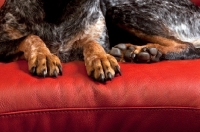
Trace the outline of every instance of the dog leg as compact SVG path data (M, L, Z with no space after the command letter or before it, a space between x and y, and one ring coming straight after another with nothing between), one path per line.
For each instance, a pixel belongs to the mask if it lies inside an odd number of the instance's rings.
M61 63L58 57L50 53L49 49L47 48L45 44L40 38L40 37L33 35L29 35L21 42L18 48L18 52L23 52L24 57L28 62L28 67L30 72L34 75L36 75L44 77L49 76L56 77L60 74L62 74L62 68Z
M86 66L87 74L96 80L102 82L104 82L108 80L112 80L114 78L115 74L121 74L120 70L120 66L119 66L117 61L114 57L109 54L106 53L101 45L94 41L91 41L89 42L83 46L83 52L85 64Z

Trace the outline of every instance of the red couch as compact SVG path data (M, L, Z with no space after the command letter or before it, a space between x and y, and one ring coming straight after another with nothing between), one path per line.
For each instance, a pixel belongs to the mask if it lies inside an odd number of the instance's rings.
M128 132L174 132L193 132L200 131L200 59L195 60L167 61L151 64L140 64L120 63L122 72L122 76L118 76L112 80L104 84L95 82L87 76L84 63L79 61L63 64L63 75L56 78L40 78L31 76L28 71L27 62L24 60L5 64L0 62L0 132L50 132L48 131L56 132L78 132L82 131L89 132L94 132L98 131L103 132Z

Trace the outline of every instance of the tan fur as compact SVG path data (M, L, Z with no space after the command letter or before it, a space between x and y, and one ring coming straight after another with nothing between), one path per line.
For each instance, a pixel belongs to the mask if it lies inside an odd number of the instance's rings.
M21 37L22 37L22 35L19 31L14 28L10 27L6 24L6 25L2 27L4 27L4 31L6 31L9 37L13 39L17 39Z
M148 35L140 31L136 30L130 30L126 29L130 32L140 38L149 42L151 42L146 45L142 46L135 46L136 48L135 53L139 53L141 49L145 47L152 48L156 48L164 54L167 54L169 52L177 52L175 53L181 52L186 49L186 45L182 42L177 40L174 38L172 39L171 37L170 39L159 36L153 35Z
M18 39L24 36L22 34L20 31L13 27L11 27L9 23L16 23L17 21L15 17L10 13L6 13L4 20L5 19L9 19L11 20L6 21L8 22L4 24L3 25L3 29L6 33L7 31L8 36L13 39ZM17 25L21 28L26 28L25 25L21 24ZM11 19L10 18L13 18Z
M115 76L115 72L114 70L118 65L118 64L115 58L108 54L106 54L104 50L98 43L94 41L91 41L86 44L88 45L84 45L84 49L83 53L84 55L84 59L88 75L92 76L91 75L93 71L94 72L93 74L94 78L98 79L98 77L103 76L106 78L110 78L108 77L109 73L112 75L113 78Z
M55 69L58 74L59 72L59 68L56 66L61 65L60 62L60 61L57 56L54 55L50 53L49 49L48 49L43 41L37 36L33 35L29 35L24 41L22 41L18 48L19 52L23 52L24 54L24 58L29 61L28 62L29 69L30 71L33 67L37 67L36 72L36 73L40 75L40 74L44 74L45 77L49 72L49 76L53 76L54 72ZM47 71L48 70L50 71Z

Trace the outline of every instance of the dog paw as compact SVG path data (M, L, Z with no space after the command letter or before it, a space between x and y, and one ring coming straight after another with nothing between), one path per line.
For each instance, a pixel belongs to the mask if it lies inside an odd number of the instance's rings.
M50 53L49 54L45 54L39 53L40 54L32 55L28 60L28 64L29 70L32 75L36 75L42 77L50 76L51 77L57 77L59 74L62 75L62 68L61 63L58 57Z
M115 57L118 61L125 62L134 62L143 63L156 62L160 61L161 57L162 57L162 53L156 48L152 47L141 46L137 46L129 44L119 44L117 45L111 49L109 53Z
M87 74L95 80L101 82L105 82L114 78L116 74L120 74L121 76L120 66L118 64L117 60L112 56L108 54L98 54L96 55L95 55L88 57L85 58L85 62L87 73Z

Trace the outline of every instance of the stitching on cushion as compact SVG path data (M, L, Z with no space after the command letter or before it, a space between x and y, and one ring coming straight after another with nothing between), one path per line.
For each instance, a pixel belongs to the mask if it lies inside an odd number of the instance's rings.
M200 115L200 109L181 108L131 108L133 109L129 108L125 109L126 108L122 109L115 109L109 108L111 109L105 109L102 108L98 109L82 109L78 110L80 109L68 110L70 109L62 110L50 110L36 111L33 110L28 112L22 112L24 111L8 114L5 113L5 114L0 115L0 118L4 118L15 117L24 116L39 115L48 114L52 114L61 113L59 114L66 113L78 113L95 112L108 112L106 113L113 112L125 112L144 111L154 112L159 111L177 111L194 112L198 112Z

